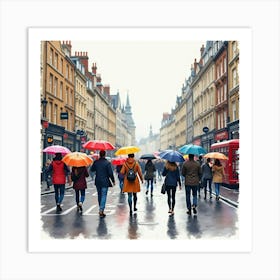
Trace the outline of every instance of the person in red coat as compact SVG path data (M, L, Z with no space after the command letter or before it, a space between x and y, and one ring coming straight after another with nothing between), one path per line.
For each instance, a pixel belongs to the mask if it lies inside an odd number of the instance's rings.
M69 176L70 172L69 168L67 166L62 160L62 154L60 153L56 153L54 158L50 165L49 164L48 173L52 175L52 179L55 191L55 199L57 207L57 211L62 211L61 204L63 200L64 196L66 179L66 176ZM71 179L69 178L68 177L69 184L71 183Z
M85 199L85 190L87 187L86 177L89 177L89 174L87 168L84 166L80 167L73 167L72 170L71 174L71 178L73 182L73 187L75 191L76 197L77 210L78 210L82 212L83 211L82 206Z

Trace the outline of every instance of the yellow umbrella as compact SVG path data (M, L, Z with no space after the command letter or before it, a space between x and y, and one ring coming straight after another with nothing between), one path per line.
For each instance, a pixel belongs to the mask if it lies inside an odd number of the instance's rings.
M228 157L222 153L216 152L211 152L206 154L202 157L206 158L219 159L224 160L228 160Z
M133 154L140 151L140 148L139 148L135 146L124 146L126 147L122 147L115 152L115 155L122 155Z
M83 166L89 166L93 161L94 160L87 155L87 154L79 152L72 152L63 157L62 161L67 165L70 166L80 167Z
M183 157L185 160L189 158L190 157L186 154L187 155L183 155Z

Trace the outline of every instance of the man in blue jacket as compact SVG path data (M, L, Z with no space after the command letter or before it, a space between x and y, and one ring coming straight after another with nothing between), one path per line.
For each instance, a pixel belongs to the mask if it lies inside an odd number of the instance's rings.
M95 177L95 183L97 190L98 195L99 211L99 216L103 219L106 215L104 212L105 207L106 203L108 188L112 186L112 184L115 185L115 181L111 164L110 163L105 157L106 154L104 150L99 151L100 158L94 162L90 169L90 171L95 172L96 176Z

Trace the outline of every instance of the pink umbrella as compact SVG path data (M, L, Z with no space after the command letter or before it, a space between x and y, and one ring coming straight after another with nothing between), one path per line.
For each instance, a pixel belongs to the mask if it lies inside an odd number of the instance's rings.
M51 145L53 146L49 146L44 149L43 152L50 154L62 153L60 154L65 155L72 152L67 148L63 146L57 145Z
M88 150L114 150L115 148L110 142L102 140L90 140L83 144L83 148L87 149Z

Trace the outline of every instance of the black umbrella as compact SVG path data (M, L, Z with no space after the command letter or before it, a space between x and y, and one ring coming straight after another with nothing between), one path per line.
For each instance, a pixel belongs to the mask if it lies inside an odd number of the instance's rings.
M156 157L152 154L143 154L140 158L140 159L151 160L156 159Z

